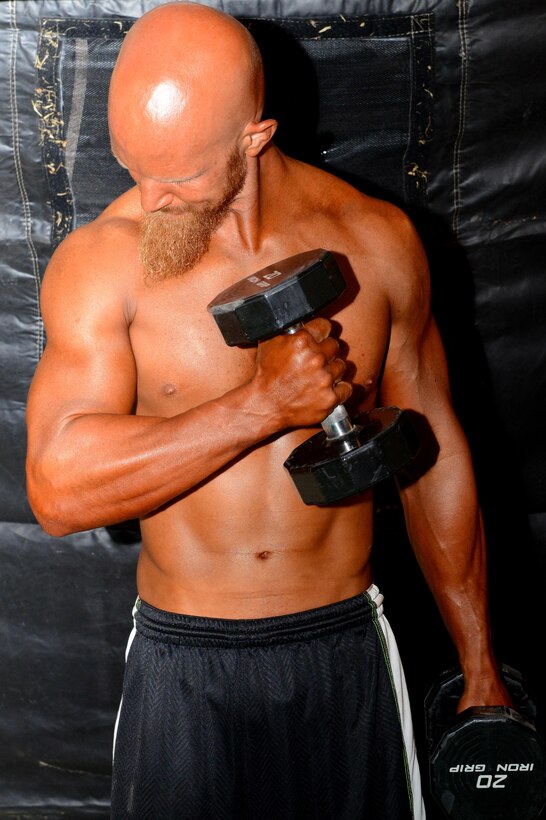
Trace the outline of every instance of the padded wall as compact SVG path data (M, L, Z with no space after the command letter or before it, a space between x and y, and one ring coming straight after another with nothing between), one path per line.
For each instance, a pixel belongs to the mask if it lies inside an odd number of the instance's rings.
M209 2L244 19L260 43L269 79L268 112L280 119L278 141L287 152L331 169L364 190L403 205L416 220L431 260L435 309L449 357L455 403L472 444L489 538L492 608L499 655L522 670L544 717L544 680L538 668L536 646L545 624L540 605L546 583L545 435L543 425L546 377L544 367L546 168L545 68L546 11L539 0L405 0L254 0ZM9 0L0 4L0 192L0 411L3 431L0 442L0 588L4 605L1 612L0 817L108 817L111 737L123 671L123 648L129 629L139 531L133 524L55 539L46 536L34 520L24 493L25 395L45 342L39 311L40 281L53 247L76 225L86 222L130 182L108 152L104 94L117 49L132 20L158 3L151 0ZM422 696L440 664L452 661L451 649L405 541L396 499L387 485L379 496L376 572L386 593L389 616L398 632L413 699L423 769L426 776L421 709Z

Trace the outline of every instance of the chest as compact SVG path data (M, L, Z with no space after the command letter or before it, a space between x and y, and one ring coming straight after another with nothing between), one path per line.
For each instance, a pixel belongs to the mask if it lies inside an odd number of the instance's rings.
M170 416L217 397L249 380L253 375L256 347L229 347L224 341L213 319L206 308L222 287L216 276L185 281L180 279L161 287L143 290L130 331L137 372L138 412ZM348 363L346 378L355 385L355 404L361 404L376 390L388 343L389 331L388 308L380 295L368 289L365 296L361 291L329 306L320 313L332 321L332 334L340 343L340 354Z

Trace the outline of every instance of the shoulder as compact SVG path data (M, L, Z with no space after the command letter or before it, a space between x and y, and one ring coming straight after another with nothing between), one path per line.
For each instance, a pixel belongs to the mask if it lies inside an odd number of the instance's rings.
M373 283L377 291L383 293L390 304L393 313L408 307L415 308L416 303L428 306L430 285L428 265L425 252L417 231L410 217L400 208L387 201L367 195L346 182L323 170L304 166L305 183L309 185L315 204L314 223L320 223L321 234L328 239L331 249L346 257L359 284L367 287Z
M394 261L401 255L409 253L420 255L422 249L416 230L409 216L400 208L387 201L366 194L328 171L299 162L294 161L293 171L294 177L300 176L299 187L307 190L306 198L315 215L322 216L340 235L340 240L345 240L358 248Z
M347 252L354 273L364 297L371 286L377 296L381 298L387 306L392 330L401 330L401 338L418 337L429 325L431 318L431 288L428 262L425 251L413 222L403 210L387 202L367 197L356 206L349 222L352 244Z
M332 195L329 206L333 223L337 227L340 251L346 256L360 285L367 286L373 284L377 292L383 293L389 303L393 319L401 311L414 310L420 307L427 311L430 299L430 281L427 257L416 228L406 212L392 203L365 194L339 179L331 188Z
M324 174L322 198L326 203L326 212L337 226L341 233L356 249L382 259L387 263L393 263L410 253L419 255L422 249L416 230L409 216L400 208L387 201L365 194L346 182L329 174Z
M139 225L139 213L131 198L125 194L110 205L93 221L74 230L61 242L51 259L48 269L57 269L68 262L78 270L92 266L96 263L100 263L100 268L119 265L129 251L137 252Z
M139 221L131 213L111 206L91 223L77 228L68 235L54 252L45 272L41 292L42 312L48 313L52 310L62 310L64 306L69 308L84 300L89 305L125 303L134 289L139 267L138 252Z
M358 278L372 274L377 285L385 294L389 302L394 320L399 312L419 309L428 310L430 298L430 281L427 257L416 228L408 215L401 209L388 202L365 196L355 207L348 221L354 247L357 252L355 272Z

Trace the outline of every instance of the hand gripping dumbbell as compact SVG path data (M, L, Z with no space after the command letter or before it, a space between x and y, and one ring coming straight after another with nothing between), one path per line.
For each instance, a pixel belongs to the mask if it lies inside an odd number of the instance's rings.
M419 441L406 412L394 407L376 408L362 413L352 423L344 406L339 404L322 423L323 429L294 450L284 463L305 504L327 505L361 492L394 474L409 463L419 451ZM294 333L302 327L302 323L339 297L345 289L346 283L334 257L330 252L319 248L289 257L269 266L241 280L219 294L207 307L229 346L254 344L282 332Z
M430 758L430 781L432 794L451 820L535 820L546 802L546 761L544 744L535 727L536 708L523 687L521 674L509 666L502 665L501 674L517 710L506 707L472 707L457 714L456 709L463 690L463 675L459 669L447 671L430 690L425 700L425 719Z

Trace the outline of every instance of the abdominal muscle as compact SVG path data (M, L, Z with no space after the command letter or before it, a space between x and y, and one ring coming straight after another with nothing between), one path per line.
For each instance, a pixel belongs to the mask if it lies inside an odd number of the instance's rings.
M330 507L307 506L300 498L282 464L293 446L310 434L307 430L304 435L293 434L250 451L210 479L164 508L141 521L143 542L137 573L138 593L148 604L173 612L220 618L259 618L291 613L332 603L360 593L371 584L370 554L372 537L372 492L363 493L357 500Z

